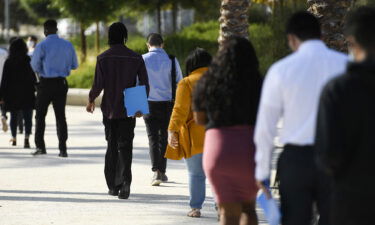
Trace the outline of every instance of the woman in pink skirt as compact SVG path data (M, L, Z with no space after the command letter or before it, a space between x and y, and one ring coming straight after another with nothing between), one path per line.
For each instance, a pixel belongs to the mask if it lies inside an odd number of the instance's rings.
M214 190L221 215L221 224L226 225L251 224L258 224L255 209L256 196L258 190L254 176L255 164L255 147L253 141L253 132L259 100L261 87L261 79L258 60L253 46L247 39L236 37L227 41L214 60L207 73L198 83L194 95L194 109L197 122L205 125L207 130L205 140L203 162L205 172Z

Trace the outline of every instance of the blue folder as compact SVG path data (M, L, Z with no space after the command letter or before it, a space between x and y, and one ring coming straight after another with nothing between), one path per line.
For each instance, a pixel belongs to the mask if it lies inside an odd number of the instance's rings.
M279 208L279 207L275 199L273 198L268 199L265 193L263 193L257 197L257 202L262 209L263 209L266 219L267 220L269 225L280 225L281 215Z
M130 117L134 116L137 112L141 112L144 115L149 114L149 108L147 95L146 91L146 87L144 85L142 86L138 86L130 88L125 89L124 92L124 104L127 112L127 116Z

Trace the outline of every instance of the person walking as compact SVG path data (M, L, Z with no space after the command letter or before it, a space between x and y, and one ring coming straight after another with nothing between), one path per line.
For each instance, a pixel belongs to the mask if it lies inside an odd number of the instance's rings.
M25 123L25 133L24 148L30 148L29 137L31 133L32 125L32 114L35 103L35 91L36 77L30 65L30 58L27 54L27 47L25 42L21 39L16 39L10 44L9 55L4 65L3 75L0 90L0 98L4 104L5 110L10 112L11 115L10 124L12 136L11 142L13 146L17 145L16 135L17 137L18 114L22 113Z
M8 56L8 52L4 49L0 48L0 86L1 84L2 77L3 73L3 70L4 64ZM3 104L0 104L1 114L2 130L5 132L9 131L8 130L7 118L5 109L4 108Z
M194 93L194 107L196 122L206 126L203 160L204 170L214 190L220 213L220 224L225 225L234 225L245 224L253 225L258 224L255 209L258 188L256 184L254 173L255 169L255 146L252 140L261 89L261 78L259 70L259 62L252 44L246 38L234 37L225 43L222 49L215 58L208 71L198 83Z
M375 197L373 193L374 181L374 163L375 155L374 148L375 106L372 102L375 98L375 30L370 28L375 20L375 8L363 7L354 11L348 16L345 27L345 31L349 45L349 51L353 57L354 62L349 65L345 74L333 80L326 85L321 96L318 114L315 147L318 157L318 163L327 175L333 179L333 192L331 210L331 225L369 225L374 224L375 209L374 205Z
M32 35L30 36L29 36L27 40L28 54L31 58L32 57L35 50L35 48L38 42L38 38L36 36Z
M260 187L266 192L265 181L270 179L274 141L277 134L277 125L280 119L284 122L279 135L280 141L284 148L278 162L278 174L280 182L279 188L280 192L282 225L311 225L313 206L316 202L320 225L328 225L330 212L331 183L329 178L319 171L315 163L314 139L319 97L324 86L328 81L344 72L349 58L343 54L330 49L321 41L321 29L318 19L308 12L298 12L289 19L286 30L289 44L294 53L275 63L269 70L264 83L255 131L256 155L256 178Z
M203 154L204 132L205 134L204 126L196 124L193 117L192 104L192 92L197 82L203 75L207 71L212 59L211 55L204 49L198 48L189 54L186 61L186 73L189 75L179 82L177 90L176 99L168 129L169 136L168 141L169 145L166 152L166 158L177 160L184 158L186 163L189 175L190 206L191 210L188 214L189 217L201 217L201 211L206 195L206 187L205 183L206 177L203 170L202 160Z
M31 62L32 69L40 76L40 81L37 88L36 109L36 117L35 140L36 150L33 154L34 156L46 154L46 148L44 139L45 127L45 119L50 103L52 103L56 118L57 134L59 142L59 157L68 157L66 142L68 138L68 132L65 111L68 88L66 77L70 75L71 70L79 68L76 55L73 45L69 42L60 38L57 34L57 22L54 20L47 20L44 24L44 31L46 39L38 44L37 45L33 54Z
M137 84L146 86L147 94L149 93L149 88L148 77L143 57L129 49L125 44L128 39L128 32L126 26L120 22L116 22L109 27L108 38L109 49L97 57L97 61L94 81L89 94L89 101L87 105L87 112L93 113L95 108L95 100L100 94L103 89L104 91L101 107L103 115L103 122L105 129L105 135L107 142L107 149L105 157L105 165L104 172L109 195L118 196L119 199L128 199L130 194L130 188L132 180L132 173L131 169L133 152L134 129L136 124L136 119L132 117L128 117L124 105L124 99L123 92L126 88L135 87ZM137 113L136 117L141 117L141 114Z
M154 173L151 184L153 186L158 186L163 182L167 182L168 178L166 175L167 160L164 156L167 148L168 132L168 126L173 107L176 91L177 84L182 78L182 72L178 61L173 55L168 55L164 49L164 42L162 36L156 33L151 33L147 38L147 45L149 52L143 55L148 75L150 88L150 93L148 98L150 114L144 116L144 120L146 125L149 142L149 149L152 166L152 170Z

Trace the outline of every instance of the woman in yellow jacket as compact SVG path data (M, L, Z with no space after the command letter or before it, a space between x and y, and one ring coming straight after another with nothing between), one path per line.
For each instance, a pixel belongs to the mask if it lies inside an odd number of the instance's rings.
M189 75L181 81L179 82L177 90L175 103L168 130L169 131L168 146L166 154L166 158L177 160L184 158L187 165L189 176L190 205L191 209L188 214L189 217L200 217L201 215L200 210L204 202L206 193L205 194L206 187L205 182L206 178L204 172L202 164L203 147L205 130L204 126L198 125L194 121L192 109L192 92L194 87L197 82L208 69L208 67L212 59L211 55L203 49L198 48L189 55L186 61L186 71Z

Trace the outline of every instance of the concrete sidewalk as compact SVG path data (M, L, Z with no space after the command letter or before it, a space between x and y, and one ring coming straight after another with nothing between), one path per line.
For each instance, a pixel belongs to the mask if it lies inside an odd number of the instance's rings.
M186 169L183 161L169 161L167 174L171 182L164 184L159 187L151 187L150 183L152 175L148 153L148 143L145 127L142 119L138 119L134 143L133 180L131 195L128 200L120 200L107 194L107 189L103 172L106 143L104 137L104 129L101 123L101 113L98 109L93 115L86 113L84 107L76 107L68 106L67 111L67 118L69 130L68 152L69 158L64 159L58 157L57 141L54 116L52 108L50 108L47 120L46 138L47 155L39 157L32 157L29 150L22 149L23 143L23 134L18 137L19 147L11 147L8 143L11 134L1 132L0 137L0 225L45 225L49 224L58 225L82 224L87 225L97 224L104 225L144 225L148 224L157 225L180 224L217 224L214 203L209 185L207 185L207 199L202 212L203 217L199 219L188 218L185 214L189 211L188 200L188 178Z

